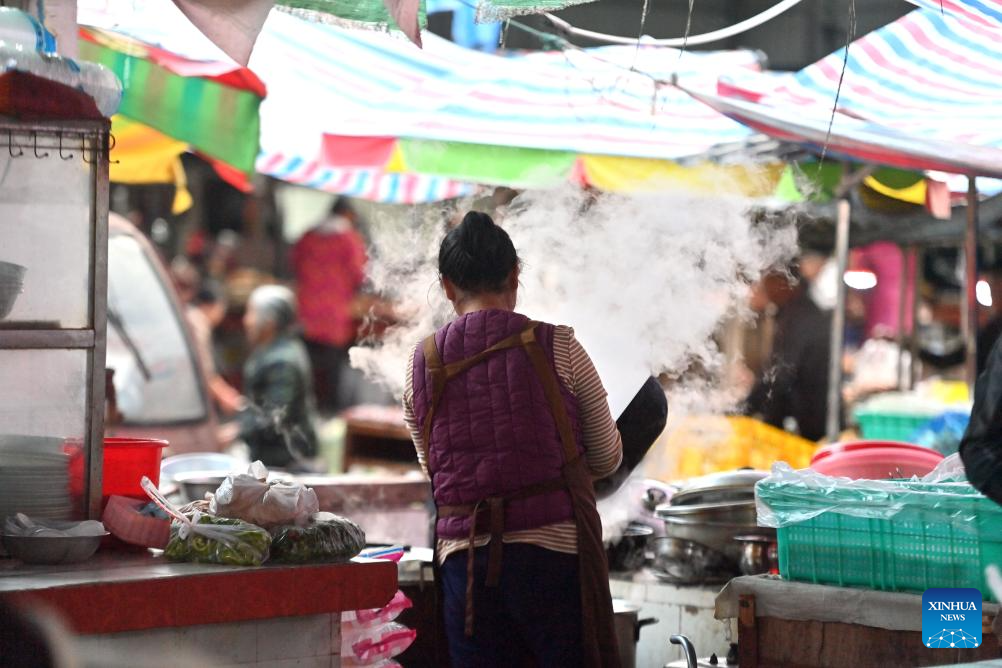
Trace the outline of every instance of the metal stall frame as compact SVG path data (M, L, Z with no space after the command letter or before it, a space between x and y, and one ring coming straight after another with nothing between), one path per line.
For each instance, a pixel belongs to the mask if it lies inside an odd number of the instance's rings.
M110 120L43 120L24 121L0 116L1 150L9 151L11 159L43 159L51 155L63 160L83 160L90 168L91 209L90 214L90 281L91 305L88 320L89 327L82 329L0 329L0 349L43 350L86 350L86 386L84 444L84 512L89 519L100 519L103 482L103 456L105 401L106 326L107 318Z
M830 374L828 392L828 415L826 439L832 442L837 441L840 434L843 376L841 363L844 343L844 329L847 292L843 277L848 266L849 238L851 212L850 191L861 182L864 177L872 171L872 166L858 170L850 176L845 176L837 191L835 256L839 277L836 304L832 320ZM961 330L965 345L965 378L972 396L977 378L978 305L976 295L978 275L977 253L979 241L979 218L978 195L975 175L968 175L968 188L963 239L964 275ZM911 358L911 371L907 378L904 369L904 347L899 351L898 370L899 387L913 388L916 382L916 363L918 352L914 334L918 324L918 290L921 274L919 263L922 254L919 244L912 243L902 249L905 269L899 301L898 343L904 342L907 287L910 266L915 265L913 300L911 306L913 334L910 348Z

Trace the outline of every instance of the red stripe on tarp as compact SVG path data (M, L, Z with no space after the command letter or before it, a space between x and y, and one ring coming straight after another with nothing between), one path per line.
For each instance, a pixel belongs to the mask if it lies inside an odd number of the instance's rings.
M220 178L231 186L244 193L249 193L253 192L253 186L249 178L248 174L228 164L213 158L201 152L195 152L199 157L209 163Z
M327 166L341 168L371 168L382 170L390 160L397 140L393 137L357 137L327 134L323 134L321 150L321 162Z

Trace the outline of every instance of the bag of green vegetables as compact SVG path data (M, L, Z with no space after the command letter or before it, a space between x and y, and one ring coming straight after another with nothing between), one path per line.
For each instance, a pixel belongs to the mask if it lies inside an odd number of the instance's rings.
M320 512L312 515L307 526L286 525L272 529L273 538L271 552L273 561L283 563L345 562L356 556L365 546L365 533L359 526L349 519L325 512Z
M165 549L165 555L169 560L241 566L260 566L269 558L271 543L271 534L261 527L241 520L216 517L194 510L190 519L167 501L148 477L144 476L141 481L141 485L151 499L173 518L170 539Z
M171 561L179 561L244 566L259 566L267 560L270 554L271 536L265 529L240 520L215 517L196 511L190 522L184 523L176 519L172 522L171 536L164 553Z

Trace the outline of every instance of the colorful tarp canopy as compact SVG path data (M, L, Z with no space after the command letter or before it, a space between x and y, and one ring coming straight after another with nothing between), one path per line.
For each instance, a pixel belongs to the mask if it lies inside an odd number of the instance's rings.
M253 147L256 171L290 182L331 192L391 203L419 203L472 194L476 188L471 184L413 174L388 174L376 169L339 169L321 165L318 160L323 131L353 97L348 90L332 98L325 88L323 69L331 55L298 50L293 53L296 60L279 60L259 73L268 86L268 97L260 106L260 151L256 140ZM121 39L156 45L151 51L185 62L189 74L196 65L208 71L243 71L196 29L169 0L149 0L124 12L83 0L78 18L82 24L102 27L89 30ZM303 71L313 73L307 89L289 87L289 81L299 81ZM308 31L315 25L284 14L272 12L280 20L291 21ZM420 53L417 48L400 38L389 38L410 53ZM364 80L368 74L353 68L355 79ZM151 101L156 101L156 88L146 91ZM177 138L168 128L163 134ZM160 172L170 167L166 162Z
M185 142L201 152L245 172L252 172L258 150L259 124L258 108L266 91L263 83L248 69L224 62L194 61L123 35L95 28L81 28L79 47L81 58L104 65L118 76L123 85L123 96L118 112L123 116L146 125L169 137Z
M801 143L819 151L826 145L830 154L912 170L933 170L958 174L1002 177L1002 126L999 122L1002 99L1002 32L934 10L917 9L904 17L850 44L844 78L838 90L845 50L840 50L799 72L782 77L722 80L718 95L690 91L694 97L757 130L785 140ZM836 113L831 115L838 91Z
M910 0L913 4L943 13L947 13L957 18L969 21L996 29L1002 26L1002 0Z
M323 127L326 136L317 162L334 169L370 169L440 176L458 180L523 187L548 187L571 180L618 191L652 188L689 179L710 183L726 170L711 166L683 171L666 161L692 158L721 143L741 143L751 135L748 129L698 103L667 84L674 72L682 80L712 90L721 72L759 67L753 52L687 53L662 48L619 47L503 57L469 51L428 34L421 51L390 35L309 23L273 12L262 31L250 64L268 83L271 94L262 107L265 129L261 142L265 154L299 148L300 154L312 145L312 128ZM295 120L281 125L271 117Z

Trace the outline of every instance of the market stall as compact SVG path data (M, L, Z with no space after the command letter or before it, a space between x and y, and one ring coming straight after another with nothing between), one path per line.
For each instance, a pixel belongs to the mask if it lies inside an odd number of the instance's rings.
M111 375L105 373L105 347L110 327L124 343L140 376L171 379L171 365L144 362L121 320L108 308L108 173L112 140L109 120L122 95L115 75L103 66L35 52L30 43L45 30L27 14L21 14L29 43L7 34L0 48L0 126L4 147L0 163L0 220L6 228L0 268L0 346L4 432L0 437L1 602L21 611L44 605L90 643L118 655L157 656L180 642L236 662L273 666L274 659L302 658L340 666L341 612L385 606L396 590L396 569L388 560L351 560L365 548L365 534L352 521L321 512L316 492L302 483L267 481L267 472L225 476L230 493L180 509L157 492L164 441L105 437L105 416L116 413Z

